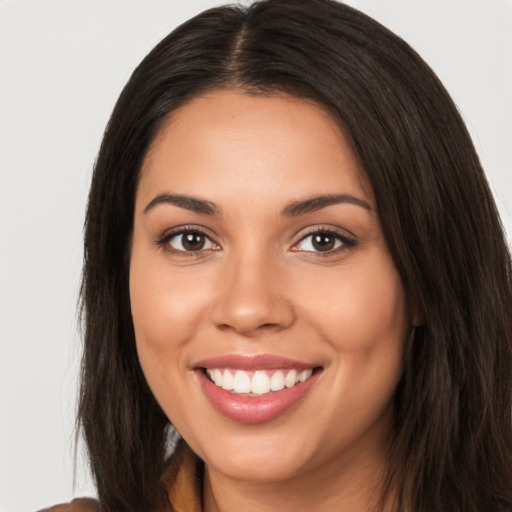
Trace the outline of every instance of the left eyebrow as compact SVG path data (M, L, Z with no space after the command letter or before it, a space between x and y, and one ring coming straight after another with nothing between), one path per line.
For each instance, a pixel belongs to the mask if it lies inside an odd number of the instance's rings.
M369 211L373 211L372 207L364 200L349 194L334 194L330 195L324 195L316 196L302 200L296 201L289 204L282 210L281 215L285 217L294 217L305 214L314 212L326 207L337 204L344 203L352 204L363 208Z

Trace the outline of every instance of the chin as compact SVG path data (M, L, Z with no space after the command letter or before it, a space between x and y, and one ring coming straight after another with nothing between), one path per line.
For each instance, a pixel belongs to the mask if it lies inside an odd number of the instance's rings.
M304 456L298 454L294 457L282 457L277 449L277 454L260 455L254 452L250 452L243 455L238 455L233 453L220 458L215 457L211 464L206 464L213 470L232 480L257 482L264 483L282 482L292 478L301 473L307 466L307 461L304 460Z
M310 466L314 465L313 459L324 451L311 439L304 439L304 431L295 428L295 433L279 431L275 425L269 425L268 431L265 426L259 425L260 432L253 432L249 435L237 434L232 433L225 436L214 436L212 432L208 440L204 441L205 450L201 449L201 443L193 443L199 447L198 454L210 469L223 475L228 478L236 480L259 482L273 482L284 481L307 471Z

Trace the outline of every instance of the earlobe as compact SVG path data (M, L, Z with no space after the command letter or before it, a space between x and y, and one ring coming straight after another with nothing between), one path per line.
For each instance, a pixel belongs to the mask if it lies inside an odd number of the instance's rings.
M425 323L425 316L424 311L420 304L413 304L410 306L410 310L411 328L414 329L423 326Z
M411 326L413 329L424 326L425 324L425 320L424 315L423 315L418 314L413 316Z

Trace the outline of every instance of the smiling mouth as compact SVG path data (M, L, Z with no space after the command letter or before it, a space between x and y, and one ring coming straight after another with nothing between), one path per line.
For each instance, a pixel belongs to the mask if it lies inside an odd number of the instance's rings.
M292 388L297 385L306 381L315 373L321 369L319 366L314 368L300 369L284 369L262 370L247 371L239 369L225 368L204 368L202 369L207 378L217 386L236 395L247 396L258 396L270 394L280 391L286 388Z

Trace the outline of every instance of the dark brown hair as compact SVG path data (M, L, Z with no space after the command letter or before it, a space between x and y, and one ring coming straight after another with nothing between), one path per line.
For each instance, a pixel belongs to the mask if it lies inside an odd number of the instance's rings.
M165 462L165 441L171 425L149 390L138 361L130 310L128 275L136 187L142 161L165 118L186 101L213 89L238 88L266 94L282 92L313 100L326 107L341 124L373 188L384 233L412 308L423 318L406 353L404 372L395 394L393 434L389 450L388 490L397 497L397 510L466 512L512 510L512 279L511 262L498 214L473 145L455 105L433 72L405 42L362 13L332 0L267 0L246 7L225 7L208 10L182 25L157 45L136 69L122 93L108 124L94 171L86 219L82 297L85 338L79 412L79 421L89 449L91 466L104 510L142 511L155 509L164 493L160 481Z

